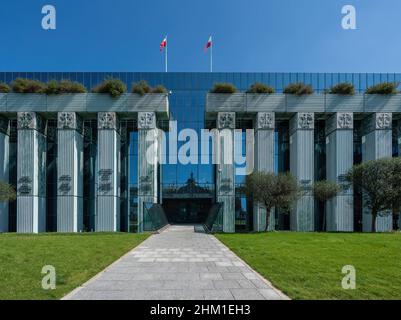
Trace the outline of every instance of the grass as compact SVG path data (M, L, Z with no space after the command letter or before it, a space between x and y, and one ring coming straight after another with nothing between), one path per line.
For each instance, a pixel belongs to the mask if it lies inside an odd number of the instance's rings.
M148 234L108 233L88 233L86 234L48 234L34 235L0 234L0 300L7 299L59 299L88 280L148 237ZM45 290L41 288L42 277L41 270L44 265L53 265L56 270L56 290Z
M228 246L246 262L278 288L293 299L399 299L401 295L401 233L383 234L359 234L323 233L301 233L275 232L273 233L251 234L219 234L215 236ZM356 290L343 290L340 282L344 276L341 271L344 265L353 265L356 269Z

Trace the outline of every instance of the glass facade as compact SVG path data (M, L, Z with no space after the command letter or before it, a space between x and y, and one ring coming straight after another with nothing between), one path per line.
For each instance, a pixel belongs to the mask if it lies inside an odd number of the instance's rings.
M162 73L120 72L115 73L101 72L88 73L84 72L28 73L24 72L4 73L0 74L0 81L9 83L19 77L43 81L67 79L83 83L89 90L103 80L110 77L121 79L131 89L132 84L144 79L152 86L163 84L171 93L169 97L170 119L177 121L178 133L182 129L190 128L196 131L200 141L202 128L216 126L205 121L206 94L216 82L231 82L241 91L246 91L253 82L261 82L273 86L279 94L289 83L302 82L312 85L316 92L321 93L337 83L346 81L354 83L357 92L363 92L368 86L385 81L394 82L401 82L401 74L323 73ZM200 218L204 219L213 206L215 195L214 185L215 179L215 167L210 164L164 164L160 169L158 174L161 184L161 199L168 217L179 222L197 222ZM121 229L134 232L137 227L138 205L137 201L138 185L138 135L134 121L126 120L121 123L122 142L121 147L122 166L121 195ZM94 173L96 169L96 119L85 119L84 124L85 136L84 159L84 220L85 230L93 230L93 215L96 210L94 201L95 193ZM56 230L55 221L56 201L54 181L56 181L54 168L57 157L57 139L48 139L47 148L48 201L48 231ZM277 118L275 141L275 172L284 172L289 170L289 126L288 121ZM236 229L241 230L252 229L252 204L246 197L243 191L244 176L237 176L235 180L236 190L235 212ZM315 137L315 159L317 178L323 179L325 174L325 154L324 119L316 122ZM252 120L239 120L236 125L237 129L243 129L241 154L245 156L245 129L253 127ZM361 144L358 130L360 124L357 120L354 140L355 162L361 162ZM289 229L288 216L276 213L276 228ZM355 198L355 226L358 231L360 224L360 198ZM16 139L14 122L12 137L11 154L15 148ZM316 217L316 224L321 229L323 217ZM50 121L47 129L54 131L56 124ZM11 230L15 230L15 221L14 217L10 220ZM202 152L200 147L196 157L201 163ZM398 143L394 143L394 155L398 155ZM171 217L170 211L180 212L177 216ZM185 199L198 199L188 203ZM193 217L193 212L198 212L198 217ZM177 201L177 195L181 195L181 201ZM12 176L16 171L12 167ZM172 153L167 148L168 156Z

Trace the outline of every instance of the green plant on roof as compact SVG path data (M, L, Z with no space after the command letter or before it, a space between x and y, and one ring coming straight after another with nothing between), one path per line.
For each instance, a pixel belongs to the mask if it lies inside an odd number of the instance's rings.
M255 82L257 83L252 84L250 88L248 89L247 93L262 94L271 94L275 93L275 92L274 88L271 87L262 83Z
M289 84L284 90L284 94L291 94L300 96L305 95L309 95L314 93L314 91L312 87L303 83L291 83L293 84Z
M229 83L216 83L213 87L210 92L213 93L223 93L232 94L237 92L237 89L233 84Z
M127 91L125 84L121 81L122 80L117 79L110 78L105 80L101 83L93 88L92 91L94 93L100 93L109 94L111 97L116 98Z
M397 94L397 88L399 84L400 83L394 82L384 82L372 86L368 88L367 89L365 93L368 94L378 94L382 95Z

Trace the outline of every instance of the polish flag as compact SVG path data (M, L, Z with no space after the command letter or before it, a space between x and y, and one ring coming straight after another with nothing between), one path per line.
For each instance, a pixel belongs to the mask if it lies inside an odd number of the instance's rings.
M166 48L167 44L167 35L160 44L160 50L161 52Z
M204 50L206 53L207 49L209 49L212 45L212 36L210 36L208 41L206 45L205 46Z

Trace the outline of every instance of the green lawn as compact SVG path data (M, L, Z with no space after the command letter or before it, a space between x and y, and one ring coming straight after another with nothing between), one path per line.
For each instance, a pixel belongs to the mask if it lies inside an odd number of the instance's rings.
M401 233L381 234L290 233L286 232L273 232L275 233L251 234L217 234L216 237L222 241L258 272L293 299L401 299ZM341 281L344 275L340 272L345 265L353 265L356 269L356 290L344 290L341 286Z
M88 233L86 234L50 234L32 235L0 234L0 300L5 299L58 299L85 282L147 238L148 234L106 233ZM51 265L55 267L57 278L57 288L53 290L43 290L41 284L43 275L41 274L42 266Z

